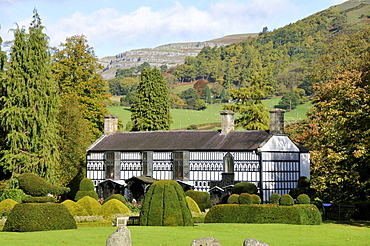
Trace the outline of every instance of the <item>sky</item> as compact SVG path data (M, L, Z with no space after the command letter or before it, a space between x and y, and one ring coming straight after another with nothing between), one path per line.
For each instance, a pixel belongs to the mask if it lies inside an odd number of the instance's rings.
M334 5L346 2L342 0L207 0L0 0L0 36L5 42L14 39L12 29L23 26L27 29L31 23L34 9L36 9L40 17L51 46L57 46L65 42L66 38L76 35L85 35L88 41L89 46L93 47L95 54L98 58L115 55L132 49L151 48L170 43L206 41L232 34L258 33L266 26L270 31L297 21ZM4 51L10 47L2 47Z

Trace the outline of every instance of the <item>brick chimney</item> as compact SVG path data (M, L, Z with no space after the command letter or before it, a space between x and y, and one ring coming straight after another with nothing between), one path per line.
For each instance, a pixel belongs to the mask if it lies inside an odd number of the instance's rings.
M110 115L105 115L104 120L104 135L109 135L114 133L117 132L118 128L118 116L113 114L108 114Z
M220 112L221 116L221 134L227 134L231 131L234 130L234 112L232 111L222 111Z
M286 112L281 109L274 109L269 111L270 115L270 134L284 134L284 113Z

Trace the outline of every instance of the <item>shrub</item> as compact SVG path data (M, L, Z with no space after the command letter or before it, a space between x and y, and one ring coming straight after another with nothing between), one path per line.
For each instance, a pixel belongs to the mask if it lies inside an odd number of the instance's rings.
M251 205L224 204L213 206L207 214L204 221L206 223L282 223L287 224L310 225L318 225L322 223L321 215L317 207L311 204L304 205L284 206L279 206L275 204Z
M110 220L113 219L115 214L125 215L131 213L131 210L124 204L120 201L116 199L112 199L110 200L100 207L99 214L101 216L106 219Z
M113 194L103 201L102 205L104 205L104 204L112 199L116 199L120 201L127 206L128 206L129 202L127 200L123 195L119 194Z
M62 202L67 208L73 217L78 216L89 216L88 212L80 205L77 203L71 200L66 200Z
M69 192L69 188L56 186L51 184L47 182L42 178L35 174L31 173L24 173L20 175L17 178L19 182L19 187L27 194L36 197L45 196L49 194L49 193L57 195L63 194Z
M27 196L29 196L25 194L23 190L19 189L5 189L4 191L3 189L2 195L0 197L0 201L6 200L7 199L11 199L19 203L23 202L22 201L22 198Z
M228 204L239 204L239 195L237 194L233 194L231 195L230 195L227 201Z
M85 196L77 201L77 203L85 209L89 215L99 215L99 211L101 206L99 202L93 198L89 196Z
M203 212L212 206L211 203L210 196L208 192L204 192L191 190L187 190L185 194L193 199L198 205L200 210Z
M62 204L52 203L42 203L38 204L30 203L24 204L16 204L9 214L6 222L4 226L3 231L15 232L24 232L39 231L56 230L75 229L77 228L76 223L66 206Z
M191 197L187 196L186 195L186 200L189 208L193 215L193 213L201 213L200 209L198 205Z
M297 197L301 194L305 194L309 196L312 199L316 197L316 189L307 187L302 187L304 188L294 188L290 190L289 195L290 195L294 198L292 199L297 199Z
M79 191L94 191L95 187L93 181L91 179L87 178L83 178L80 183L79 187Z
M280 198L281 198L280 194L276 193L272 193L270 197L270 203L273 204L279 204Z
M10 211L11 210L12 210L15 205L19 203L13 200L8 198L9 199L4 200L0 202L0 219L2 216L6 216Z
M252 194L251 196L252 204L261 204L261 200L260 196L259 196L256 194Z
M311 202L311 200L309 196L305 194L300 194L297 198L297 203L300 204L310 204Z
M292 197L288 194L283 194L280 199L279 201L279 205L284 206L292 206L294 205L294 201Z
M56 201L57 200L53 197L48 196L44 197L35 197L27 196L29 197L25 197L22 199L22 203L55 203Z
M309 188L310 186L310 180L309 178L305 176L301 176L298 180L298 188L305 188L305 187Z
M255 184L248 182L241 182L236 184L235 184L231 192L233 193L231 194L239 194L243 193L256 194L258 190Z
M241 193L239 196L239 204L252 204L252 198L250 194L248 193Z
M78 190L75 197L75 201L77 201L86 196L92 197L93 199L98 200L98 195L95 191L94 189L95 189L93 182L93 181L87 178L85 178L81 180L80 185L79 192Z
M97 202L98 198L98 194L94 191L78 191L76 194L75 201L79 201L82 198L88 196L96 200Z
M148 191L145 196L140 217L140 225L147 226L191 226L194 224L192 216L190 210L186 201L186 197L184 192L182 188L176 181L172 180L160 180L153 183L150 187Z

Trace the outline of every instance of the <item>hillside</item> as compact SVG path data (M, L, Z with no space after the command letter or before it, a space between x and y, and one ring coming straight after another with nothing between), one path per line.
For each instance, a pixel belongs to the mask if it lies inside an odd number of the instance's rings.
M201 50L206 46L214 47L217 46L223 46L240 41L241 41L258 34L238 34L236 35L231 35L209 41L201 42L175 43L163 45L155 48L146 48L128 51L119 53L115 56L110 56L99 59L99 61L105 68L102 73L103 79L110 79L114 78L115 73L118 68L122 68L123 69L141 65L144 62L148 62L151 66L155 66L159 67L164 64L170 68L179 64L183 64L186 56L196 57Z

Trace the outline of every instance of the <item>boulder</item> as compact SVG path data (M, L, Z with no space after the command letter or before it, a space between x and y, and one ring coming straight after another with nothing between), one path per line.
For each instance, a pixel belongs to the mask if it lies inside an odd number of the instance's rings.
M248 238L244 240L243 246L270 246L267 243L259 241L255 239L251 238Z
M130 231L126 226L122 226L120 227L119 227L107 238L106 242L106 246L132 246L131 240L131 236Z
M211 237L202 237L204 238L200 238L193 240L190 246L222 246L217 238Z

